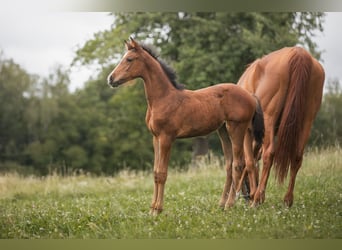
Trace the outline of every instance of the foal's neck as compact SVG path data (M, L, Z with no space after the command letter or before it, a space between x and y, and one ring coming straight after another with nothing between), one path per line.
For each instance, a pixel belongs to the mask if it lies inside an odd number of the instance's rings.
M146 68L142 75L144 82L145 93L147 101L150 107L157 102L176 90L172 85L172 84L164 71L158 61L153 60L149 60L146 64Z

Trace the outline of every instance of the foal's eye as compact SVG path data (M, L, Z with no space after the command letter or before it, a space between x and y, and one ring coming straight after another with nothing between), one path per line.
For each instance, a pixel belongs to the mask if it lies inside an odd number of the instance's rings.
M135 59L131 58L127 58L127 60L126 58L127 62L131 62Z

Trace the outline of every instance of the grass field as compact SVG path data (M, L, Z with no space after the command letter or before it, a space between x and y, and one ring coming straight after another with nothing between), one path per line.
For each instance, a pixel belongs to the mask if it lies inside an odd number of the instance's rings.
M0 238L77 238L144 239L169 238L203 239L282 238L342 238L342 148L320 151L311 151L306 154L302 167L298 174L293 208L288 209L283 206L282 201L286 187L277 185L271 173L265 203L257 208L250 208L241 198L230 211L222 211L218 204L224 181L224 170L218 163L202 164L198 168L185 171L170 170L166 187L164 211L159 217L152 217L148 214L153 188L153 178L151 173L132 173L125 171L114 177L93 177L85 175L73 176L65 178L53 175L44 178L32 177L22 177L13 174L0 176Z

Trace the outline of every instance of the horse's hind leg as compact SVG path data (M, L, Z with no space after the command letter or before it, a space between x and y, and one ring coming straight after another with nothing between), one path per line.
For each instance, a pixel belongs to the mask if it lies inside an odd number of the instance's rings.
M263 166L259 180L258 186L256 192L255 192L253 201L252 206L255 207L264 202L265 200L265 193L268 180L273 162L274 158L274 150L275 146L274 135L274 121L265 113L264 112L265 118L264 117L265 125L265 135L262 150L262 154Z
M304 121L303 127L299 138L298 152L296 152L295 164L291 165L290 170L290 178L289 182L288 189L284 197L284 202L285 206L290 207L292 206L294 198L293 192L294 190L296 178L298 172L301 166L304 152L304 148L309 137L312 123L313 122L313 118Z
M294 189L295 185L296 176L300 167L301 167L302 159L303 155L302 154L297 156L295 165L290 167L290 179L288 189L286 194L284 198L284 202L285 206L290 207L292 206L294 197L293 194Z
M232 148L230 139L225 125L222 126L222 127L218 129L218 133L221 143L226 163L225 167L226 173L226 179L223 190L221 198L219 204L222 207L224 207L228 198L230 187L231 189L232 179Z
M310 91L307 96L309 97L305 99L305 110L306 110L303 122L303 125L299 134L298 143L298 147L294 164L291 165L290 170L290 179L288 189L285 195L284 199L284 203L287 207L291 207L293 203L294 198L293 193L297 174L302 164L304 149L310 135L312 124L316 116L320 106L322 97L322 89L323 79L321 75L315 77L313 74L313 79L316 79L318 81L311 81L312 88L308 91ZM317 74L317 71L313 72Z

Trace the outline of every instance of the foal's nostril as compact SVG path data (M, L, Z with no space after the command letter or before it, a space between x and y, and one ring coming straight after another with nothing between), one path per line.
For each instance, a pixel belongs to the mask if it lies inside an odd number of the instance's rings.
M114 79L112 75L113 74L110 74L107 79L108 84L112 85L111 84L113 83Z

